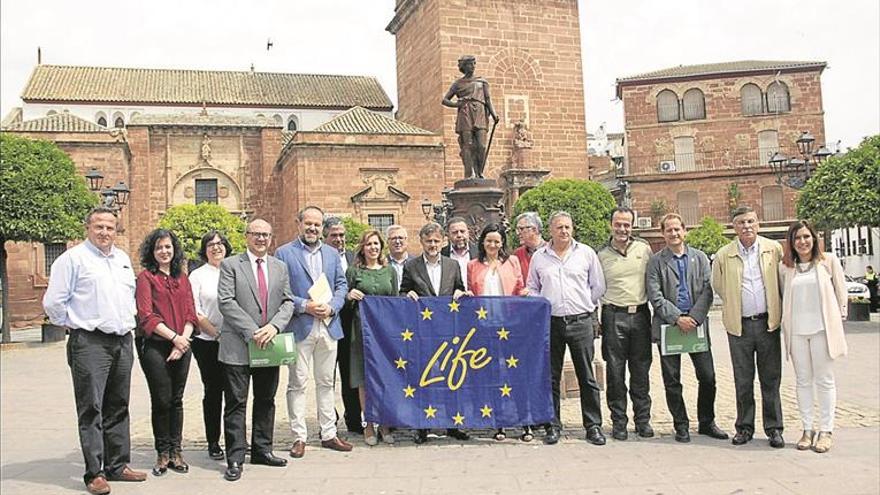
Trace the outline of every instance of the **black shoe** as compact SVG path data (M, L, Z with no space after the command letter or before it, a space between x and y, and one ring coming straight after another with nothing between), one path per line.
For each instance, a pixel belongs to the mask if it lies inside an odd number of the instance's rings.
M548 445L553 445L559 442L560 438L560 432L558 428L554 427L546 427L546 433L544 437L544 443Z
M698 430L699 434L708 436L715 439L725 440L729 438L729 435L718 427L714 422L710 424L705 426L700 426Z
M447 429L447 436L455 439L461 441L465 441L470 440L470 435L463 430L455 429Z
M265 465L275 467L282 467L287 465L287 460L276 456L272 453L268 453L261 455L251 454L251 464Z
M627 440L628 436L628 431L627 433L626 424L621 426L613 426L612 431L612 438L619 441L623 441Z
M242 464L237 462L230 462L227 467L224 473L224 478L228 481L236 481L240 479L243 469Z
M413 438L414 443L418 445L425 444L428 440L428 430L417 430Z
M768 434L769 441L769 445L773 448L785 448L785 442L783 438L780 430L773 430Z
M218 442L211 442L208 446L208 453L210 458L216 460L220 460L224 459L225 455L223 450L220 446Z
M636 425L636 430L639 437L646 438L651 438L655 435L654 431L652 427L649 423L640 424Z
M743 445L747 443L752 440L753 434L748 431L737 431L732 440L732 445Z
M594 445L600 446L606 444L606 438L602 432L601 427L597 426L593 426L588 429L586 435L586 441L587 441Z
M361 425L356 425L358 426L353 426L347 427L347 430L351 433L357 435L363 435L365 430L365 428Z
M691 440L689 432L687 428L675 428L675 441L682 443L689 443Z

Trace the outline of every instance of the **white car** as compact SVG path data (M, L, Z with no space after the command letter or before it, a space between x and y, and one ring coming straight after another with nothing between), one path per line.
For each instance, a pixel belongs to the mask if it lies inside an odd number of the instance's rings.
M848 295L850 299L854 299L859 298L869 299L870 295L868 287L864 284L856 281L854 277L847 275L845 275Z

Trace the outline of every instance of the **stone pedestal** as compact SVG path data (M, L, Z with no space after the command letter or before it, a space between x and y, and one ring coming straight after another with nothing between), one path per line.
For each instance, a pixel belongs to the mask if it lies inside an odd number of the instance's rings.
M512 211L513 207L519 196L528 190L541 184L550 171L546 170L527 169L509 168L501 172L500 177L504 193L504 197L503 201L507 211Z
M463 179L454 183L453 189L446 194L447 199L451 202L450 218L454 216L464 217L470 228L472 240L476 241L485 226L490 223L504 223L506 219L502 199L505 192L497 186L497 182L493 179Z

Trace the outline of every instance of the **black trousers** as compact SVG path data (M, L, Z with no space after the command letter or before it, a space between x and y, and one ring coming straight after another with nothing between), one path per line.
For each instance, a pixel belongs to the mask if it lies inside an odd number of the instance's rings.
M157 452L172 452L181 448L183 421L183 396L188 376L192 352L187 352L179 360L166 361L174 345L170 341L143 337L138 339L140 348L140 362L150 391L152 428L154 437L154 447Z
M561 429L560 402L560 386L566 345L568 347L575 370L579 387L583 426L587 428L602 425L600 391L593 372L592 363L594 352L594 337L592 316L583 315L579 318L565 317L551 317L550 340L550 351L552 386L555 416L553 426Z
M707 427L715 422L714 404L716 393L716 382L713 357L710 351L688 354L693 364L698 382L697 414L699 427ZM661 368L665 391L667 405L672 415L675 430L689 429L689 419L682 394L681 371L681 354L663 356L661 351Z
M208 443L218 443L220 438L223 398L223 365L218 360L219 342L194 338L191 347L199 368L204 391L202 403L206 439Z
M351 330L352 318L350 309L343 309L348 315L343 315L343 328L344 334L343 338L338 341L337 354L337 358L339 374L341 381L341 392L344 409L344 420L348 431L353 432L360 431L362 427L361 416L361 410L358 389L350 387L350 380Z
M652 362L651 330L650 313L645 304L636 312L631 314L625 311L620 311L606 305L603 309L601 319L603 331L602 338L602 354L606 364L606 399L614 426L625 428L628 422L627 411L627 398L626 369L629 368L630 382L629 394L633 405L634 424L638 425L649 424L651 416L650 379L649 374Z
M275 412L275 397L279 380L279 367L252 368L248 366L224 364L224 375L225 379L224 390L225 403L224 418L224 429L227 459L229 463L233 462L244 463L246 447L246 415L247 401L251 379L253 383L252 446L252 455L264 455L272 453L273 447Z
M783 431L783 419L780 395L781 371L781 343L779 330L767 332L767 318L758 320L742 319L742 336L728 335L729 345L735 380L737 416L735 426L737 431L747 431L751 433L755 432L755 415L754 384L756 365L761 388L763 427L766 434L773 430Z
M67 344L67 360L71 371L77 414L79 437L85 465L84 481L87 485L95 476L117 476L130 461L130 427L129 404L131 372L133 362L132 339L131 333L124 336L110 335L97 330L93 331L72 329Z

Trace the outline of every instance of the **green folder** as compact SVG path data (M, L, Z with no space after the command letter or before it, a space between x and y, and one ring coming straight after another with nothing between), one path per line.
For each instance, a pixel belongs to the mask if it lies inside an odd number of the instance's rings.
M679 354L704 352L709 350L708 336L705 325L700 325L695 329L689 332L684 332L676 325L661 325L661 354L665 356Z
M252 341L248 341L248 347L250 363L250 367L275 367L294 363L296 361L297 351L296 345L293 333L282 333L275 336L265 349L261 349Z

